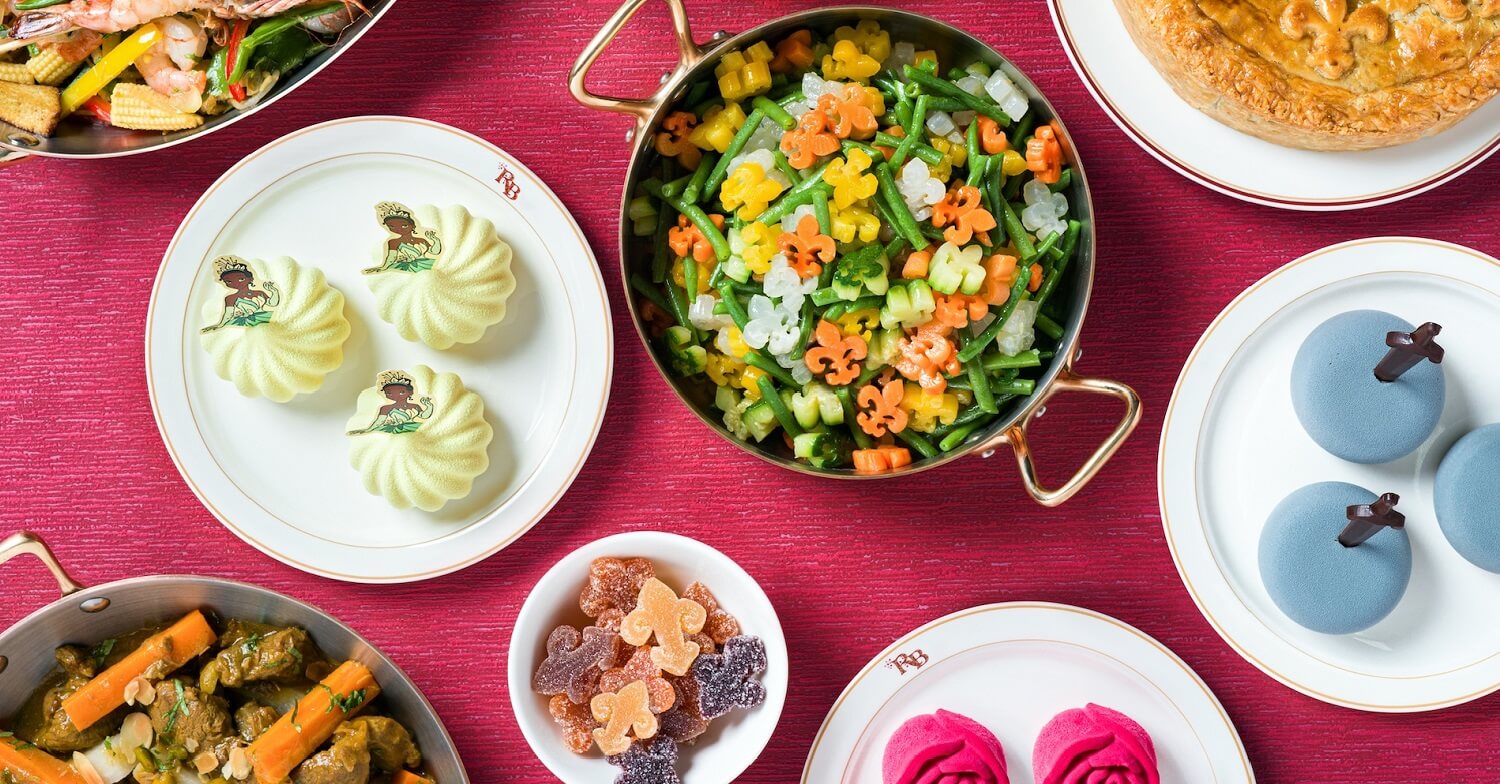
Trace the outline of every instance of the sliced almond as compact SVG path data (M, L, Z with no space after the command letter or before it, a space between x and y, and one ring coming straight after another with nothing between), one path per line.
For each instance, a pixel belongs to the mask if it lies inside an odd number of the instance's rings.
M107 784L100 773L83 753L75 751L72 758L72 766L79 774L82 779L88 784Z
M230 751L227 763L224 767L224 772L231 778L242 780L248 778L252 770L251 761L244 747L236 745Z
M128 682L125 688L124 693L126 704L132 706L137 704L149 706L154 703L156 696L156 688L150 681L143 677L138 677Z
M185 749L190 753L198 752L199 743L197 739L189 737L183 743Z
M154 733L154 729L149 718L146 714L137 712L127 715L124 720L118 738L118 743L121 753L128 755L133 755L136 749L151 745Z
M197 771L201 776L205 776L214 770L218 765L218 761L214 754L210 751L205 751L196 755L192 760Z

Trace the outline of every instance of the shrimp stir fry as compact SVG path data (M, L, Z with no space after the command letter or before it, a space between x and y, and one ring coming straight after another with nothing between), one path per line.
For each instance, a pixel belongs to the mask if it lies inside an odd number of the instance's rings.
M0 120L48 135L63 117L80 111L118 127L166 131L194 128L208 116L255 104L282 77L334 43L343 30L369 11L361 0L33 0L18 4L13 0L0 0L0 51L0 107ZM46 107L56 101L62 109L55 117L38 119L37 106ZM10 83L36 86L8 89ZM111 111L111 102L120 102L119 111Z

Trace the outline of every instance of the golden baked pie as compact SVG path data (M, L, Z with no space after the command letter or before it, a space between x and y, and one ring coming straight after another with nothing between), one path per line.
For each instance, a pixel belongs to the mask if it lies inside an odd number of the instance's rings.
M1184 100L1229 126L1279 144L1312 149L1366 149L1404 143L1442 131L1474 111L1500 89L1500 0L1115 0L1127 27L1140 48Z

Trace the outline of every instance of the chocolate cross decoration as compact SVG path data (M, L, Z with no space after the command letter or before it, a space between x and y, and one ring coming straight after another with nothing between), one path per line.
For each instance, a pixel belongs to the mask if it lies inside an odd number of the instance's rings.
M1393 382L1424 360L1430 360L1435 364L1441 364L1445 353L1443 347L1436 343L1435 339L1442 329L1441 325L1427 321L1410 333L1395 331L1387 333L1385 342L1390 349L1377 365L1374 371L1376 378L1383 382Z
M1405 516L1394 509L1400 498L1396 493L1384 493L1374 503L1351 505L1346 508L1346 516L1349 521L1338 537L1339 543L1345 547L1354 547L1363 543L1384 528L1404 529Z

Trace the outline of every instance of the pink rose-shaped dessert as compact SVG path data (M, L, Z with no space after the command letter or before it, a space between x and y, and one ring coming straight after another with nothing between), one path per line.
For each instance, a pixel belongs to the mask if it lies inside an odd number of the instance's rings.
M1150 736L1137 722L1120 712L1089 703L1085 708L1066 710L1055 717L1042 729L1032 756L1036 784L1159 784L1156 755Z
M1003 750L999 741L991 732L970 718L945 710L939 710L934 714L914 717L899 727L886 746L883 758L883 784L1004 784L1008 782Z

